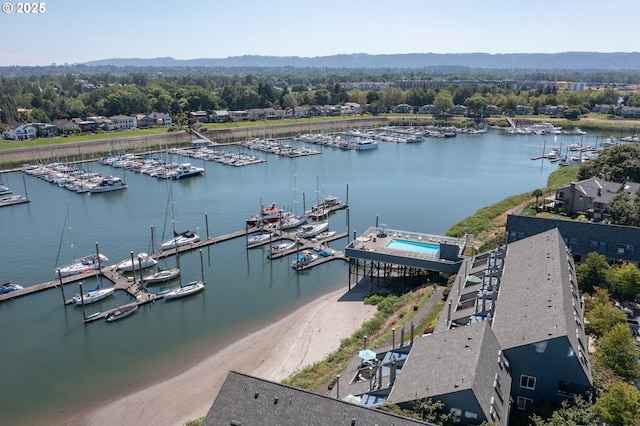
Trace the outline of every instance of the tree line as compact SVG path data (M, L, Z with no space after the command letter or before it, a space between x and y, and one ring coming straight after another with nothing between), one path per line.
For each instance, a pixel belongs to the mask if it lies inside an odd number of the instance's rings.
M124 75L105 73L78 75L69 73L62 75L36 75L0 78L0 122L6 125L15 122L49 122L63 118L98 116L129 115L134 113L169 112L177 123L185 122L189 111L226 109L233 110L246 110L256 108L290 109L303 105L334 105L352 102L370 106L375 112L389 112L393 106L405 103L413 106L416 111L420 106L433 104L438 112L444 112L454 105L466 105L472 114L481 114L487 105L494 105L511 112L517 105L530 105L535 111L543 105L564 105L575 109L580 113L591 109L595 104L615 104L621 95L628 106L640 106L640 94L625 94L612 89L581 91L558 91L552 86L533 89L526 87L514 88L513 83L491 84L452 81L441 88L416 87L405 90L392 86L379 90L344 89L343 83L362 81L366 76L371 77L369 81L389 81L401 75L391 73L378 75L299 74L295 73L272 75L166 75L135 72ZM410 78L417 79L423 76L412 72ZM30 110L29 118L20 111Z

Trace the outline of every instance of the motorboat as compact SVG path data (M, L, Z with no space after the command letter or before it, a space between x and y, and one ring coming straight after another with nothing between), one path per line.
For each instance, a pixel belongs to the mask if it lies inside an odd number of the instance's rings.
M138 307L137 303L129 306L122 307L118 307L113 311L107 314L105 318L107 322L112 322L126 317L130 315L136 311Z
M135 269L136 270L143 269L157 265L157 261L151 257L147 253L143 253L143 252L138 254L134 260L135 263L132 263L132 260L124 260L117 265L116 268L118 271L125 272L131 272Z
M373 149L378 148L378 146L379 142L373 139L360 139L356 141L355 140L354 145L356 150L369 150Z
M304 250L296 256L296 258L291 264L292 268L298 270L302 268L312 262L318 259L319 255L309 250Z
M8 281L3 281L5 282L0 283L0 294L4 294L9 293L13 291L22 290L23 286L15 284L12 283Z
M342 206L342 202L335 196L330 195L324 197L322 202L313 205L311 209L323 208L327 208L331 209L337 206Z
M83 273L88 273L98 269L99 265L103 264L108 261L107 257L101 254L92 254L78 259L73 263L58 269L55 272L63 277L71 276Z
M315 236L314 239L319 240L317 241L333 237L336 233L336 231L324 231Z
M174 289L164 294L165 301L167 300L184 297L198 292L204 290L206 284L202 281L193 281L188 283Z
M278 208L274 202L268 207L262 208L257 215L253 216L246 221L246 224L250 226L256 226L261 224L277 222L280 218L282 212L280 208Z
M617 139L613 136L611 136L606 139L602 141L601 142L601 147L610 147L614 146L618 143Z
M296 234L298 238L310 238L315 236L327 230L329 226L329 221L320 222L316 223L303 225Z
M5 185L0 183L0 195L7 195L12 193L11 189Z
M83 304L88 304L97 302L113 294L115 290L115 287L104 288L100 288L100 286L96 286L96 287L83 294L77 294L73 297L73 301L77 307Z
M165 282L175 278L180 275L180 268L170 268L168 269L161 269L157 272L143 277L142 282L146 284L152 284L156 283Z
M128 187L119 177L114 177L111 176L102 178L99 182L88 187L88 193L98 193L107 192L125 189Z
M27 203L31 201L27 198L21 195L7 195L5 196L0 197L0 207L3 207L13 205Z
M164 242L161 245L161 250L167 250L182 246L193 244L200 241L200 238L198 234L190 230L188 230L181 233L176 233L174 230L174 238Z
M331 248L325 247L321 245L322 246L317 246L313 247L313 250L317 252L320 256L326 257L331 256L335 253L334 252Z
M282 212L281 216L279 220L276 225L276 229L282 230L295 228L304 224L308 221L309 216L305 215L297 215L292 212Z
M286 252L286 251L294 248L296 244L297 243L291 240L284 240L286 241L282 241L275 244L270 247L270 256L273 256L280 253Z
M247 244L251 246L252 245L262 244L267 242L271 240L273 238L277 237L275 234L266 232L260 232L248 236L247 239Z
M574 127L572 131L571 132L572 135L585 135L588 133L584 131L583 131L578 127Z
M204 174L205 169L203 168L194 166L190 163L180 163L171 176L171 179L176 180L196 176Z

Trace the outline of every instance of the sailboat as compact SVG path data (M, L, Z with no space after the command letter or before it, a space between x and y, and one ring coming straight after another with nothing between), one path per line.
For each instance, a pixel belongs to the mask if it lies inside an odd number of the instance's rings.
M295 212L289 211L284 211L280 213L279 219L276 225L276 229L283 230L295 228L307 223L309 216L306 214L298 215L296 207ZM294 174L294 199L293 201L297 207L297 176L297 175Z
M177 266L173 268L164 269L158 268L157 272L143 277L141 281L145 284L151 284L165 282L175 278L180 275L180 270Z
M174 288L163 294L165 300L170 300L185 297L199 292L205 289L204 274L202 255L202 250L200 250L201 273L203 278L202 280L196 280L183 284L181 283L179 287Z
M73 297L73 301L77 307L83 304L88 304L96 302L101 300L113 294L116 287L102 288L98 284L97 286L82 294L78 293Z
M94 271L98 269L102 264L109 260L105 255L98 253L92 254L76 259L73 253L74 246L73 241L71 245L72 253L72 263L56 269L54 273L60 277L66 277ZM63 229L63 233L62 237L64 237L64 230L68 221L69 225L68 227L70 235L72 228L70 223L68 207L67 205L67 214L65 218L65 226Z
M188 230L178 234L175 230L175 222L173 204L174 206L172 191L170 186L169 200L168 202L171 208L171 216L173 231L174 238L168 240L164 242L160 245L161 250L168 250L182 246L189 245L193 244L200 241L199 234L191 230ZM166 223L166 216L165 218L165 225Z

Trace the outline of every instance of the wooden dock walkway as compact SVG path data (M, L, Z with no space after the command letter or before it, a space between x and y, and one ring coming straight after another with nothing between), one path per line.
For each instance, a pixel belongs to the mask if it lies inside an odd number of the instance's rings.
M117 264L102 267L99 275L97 270L62 278L63 289L66 284L74 283L101 275L111 281L116 289L126 292L136 300L131 303L140 305L162 299L163 295L150 294L144 286L140 284L138 280L130 279L121 274L116 270ZM299 242L298 246L284 252L270 256L271 259L277 259L304 250L311 250L316 247L348 236L348 233L341 233L319 241L314 241L310 239L297 238L295 232L291 232L276 230L273 224L261 229L273 233L278 237L264 243L246 247L253 248L283 239L288 239ZM164 258L191 251L237 238L244 237L261 230L259 227L253 227L222 235L207 238L196 243L154 253L151 257L158 259ZM59 287L61 283L59 278L0 295L0 302ZM343 251L334 251L332 256L321 257L297 270L301 271L336 259L348 260ZM89 316L85 321L92 321L103 318L109 313L118 308ZM65 299L65 304L73 304L73 299Z

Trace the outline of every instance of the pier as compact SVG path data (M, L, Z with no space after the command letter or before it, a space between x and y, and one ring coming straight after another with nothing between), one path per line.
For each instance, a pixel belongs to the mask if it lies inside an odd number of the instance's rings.
M117 265L100 266L100 270L93 271L61 278L30 286L4 294L0 295L0 302L13 299L58 287L82 281L88 278L103 277L111 281L116 290L123 291L130 295L135 300L118 308L123 308L134 305L144 305L164 298L163 294L150 293L146 287L138 280L129 278L116 271ZM276 230L274 225L270 225L261 229L264 230L269 229L276 237L265 243L247 246L247 249L253 248L283 239L291 239L299 243L296 247L273 256L272 259L290 255L303 250L310 250L319 245L347 237L348 233L336 234L321 241L310 239L297 238L296 233ZM157 252L151 255L156 260L199 249L212 245L241 237L246 237L252 233L261 231L260 227L251 227L245 229L214 237L208 237L198 242L191 244ZM348 261L343 251L333 251L331 256L321 257L296 270L301 271L337 259ZM104 318L110 313L118 309L117 306L112 309L88 315L83 321L89 322ZM64 298L65 305L74 304L73 298Z

